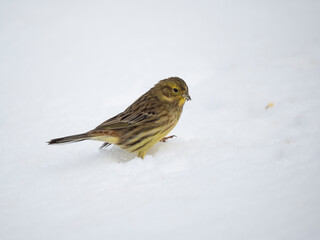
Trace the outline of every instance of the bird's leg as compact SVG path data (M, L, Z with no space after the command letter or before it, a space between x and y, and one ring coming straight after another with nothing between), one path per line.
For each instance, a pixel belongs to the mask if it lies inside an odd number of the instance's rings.
M110 145L112 145L110 143L106 142L104 142L100 148L101 149L106 148Z
M172 136L165 137L158 142L165 142L169 139L171 138L178 137L176 135L172 135Z
M141 151L139 152L138 153L138 157L141 157L139 158L144 159L144 157L146 153L145 151Z

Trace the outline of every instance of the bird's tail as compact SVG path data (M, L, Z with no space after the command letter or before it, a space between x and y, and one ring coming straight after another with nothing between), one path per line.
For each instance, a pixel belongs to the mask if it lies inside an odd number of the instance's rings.
M77 142L89 139L91 139L92 136L88 133L83 133L85 134L80 134L69 136L64 137L60 138L53 139L48 142L49 145L54 144L59 144L66 143Z

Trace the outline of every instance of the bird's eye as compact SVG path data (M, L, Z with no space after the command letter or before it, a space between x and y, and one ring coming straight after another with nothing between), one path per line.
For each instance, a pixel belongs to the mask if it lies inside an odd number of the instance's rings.
M178 89L177 88L173 88L174 93L175 92L178 92Z

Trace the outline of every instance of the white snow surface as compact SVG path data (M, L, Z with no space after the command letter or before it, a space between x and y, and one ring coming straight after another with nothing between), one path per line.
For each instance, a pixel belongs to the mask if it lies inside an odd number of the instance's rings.
M72 1L2 0L0 6L0 239L273 239L320 239L320 1L304 0L280 1L276 0L148 1ZM143 160L117 147L98 151L101 143L88 141L57 146L48 146L45 142L53 138L85 132L123 110L158 81L171 76L179 76L188 83L192 100L186 103L179 123L171 133L179 137L155 145ZM274 103L273 107L265 108L269 103Z

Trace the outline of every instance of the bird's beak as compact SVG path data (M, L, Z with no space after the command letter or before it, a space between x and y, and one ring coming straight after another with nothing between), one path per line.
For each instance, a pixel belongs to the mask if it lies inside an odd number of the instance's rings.
M188 93L184 93L183 95L182 93L182 97L184 97L187 101L191 100L191 98L189 94Z

